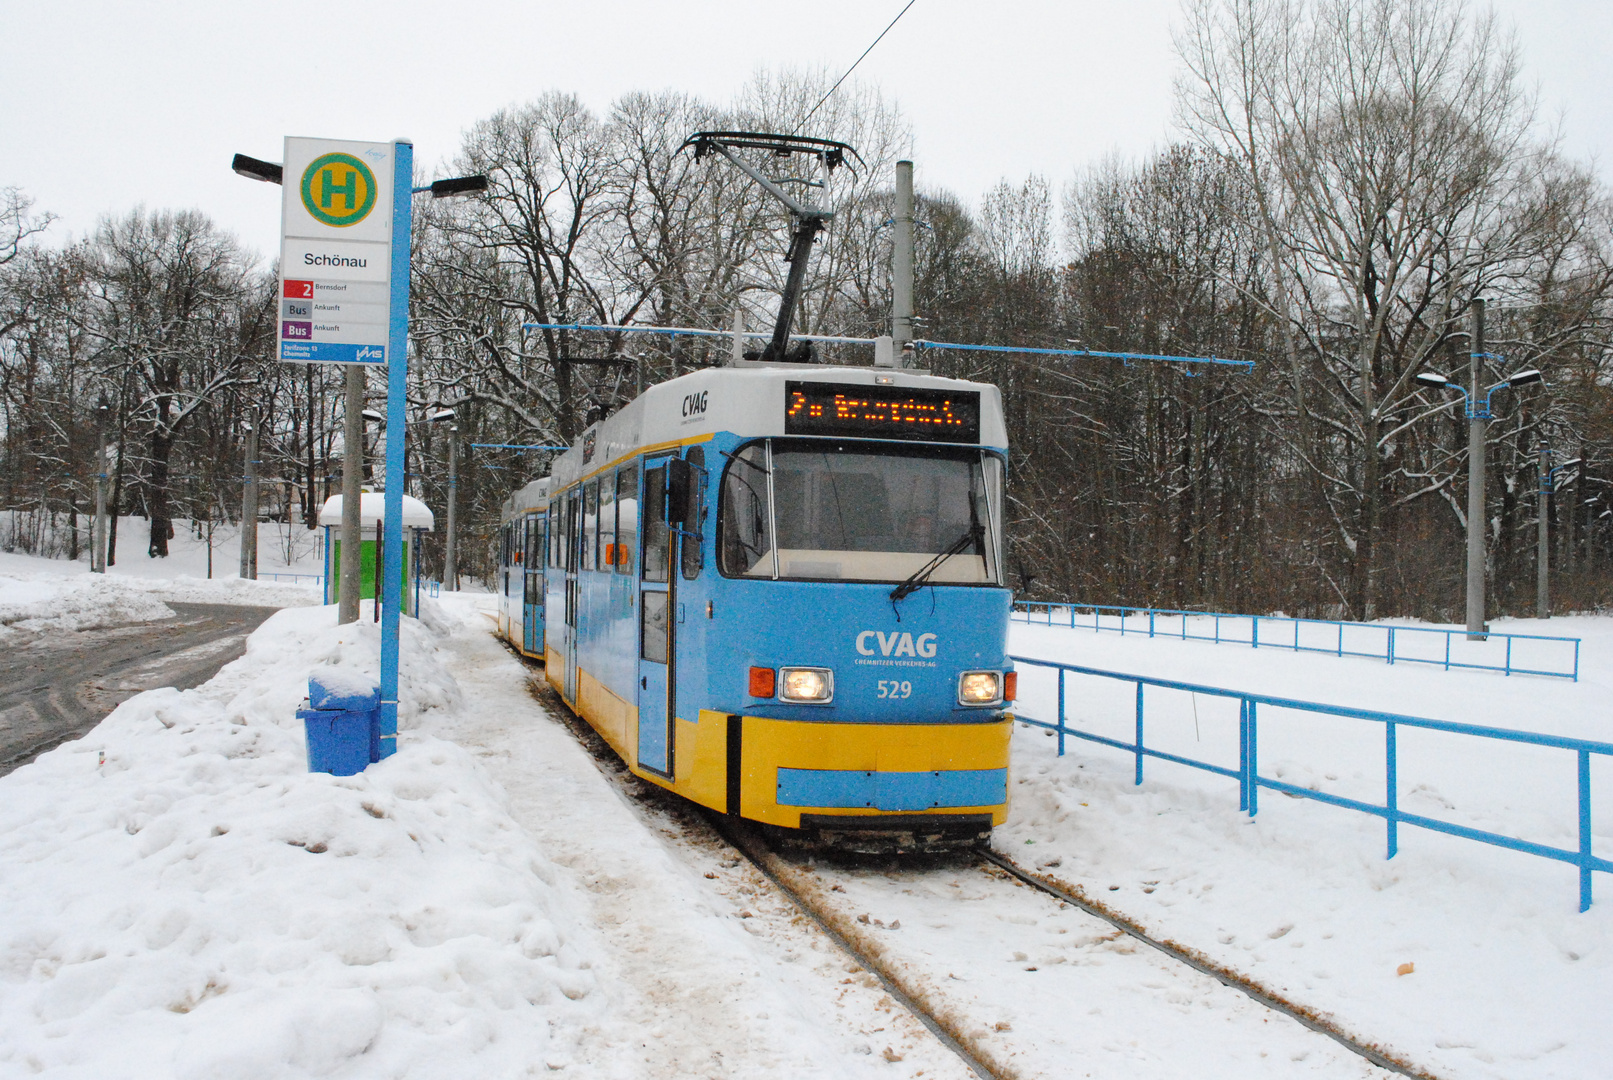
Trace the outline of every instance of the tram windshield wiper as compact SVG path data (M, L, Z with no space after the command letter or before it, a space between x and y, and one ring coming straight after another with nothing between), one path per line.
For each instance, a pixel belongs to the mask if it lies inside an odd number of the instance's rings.
M966 532L946 550L938 554L891 591L889 597L893 604L918 591L941 565L951 557L960 553L972 543L978 545L983 531L977 521L972 523Z

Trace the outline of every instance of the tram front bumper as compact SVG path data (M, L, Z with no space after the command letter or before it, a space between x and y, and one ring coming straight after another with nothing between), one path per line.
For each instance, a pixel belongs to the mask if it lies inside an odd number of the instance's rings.
M824 818L878 817L884 820L936 815L999 825L1006 820L1011 717L973 723L909 724L823 723L704 713L701 722L722 716L727 724L728 802L737 796L739 813L747 819L790 828L824 827Z

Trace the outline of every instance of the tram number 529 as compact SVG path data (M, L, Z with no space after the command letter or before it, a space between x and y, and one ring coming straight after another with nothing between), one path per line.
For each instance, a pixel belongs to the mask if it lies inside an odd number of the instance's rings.
M878 694L879 698L901 699L910 698L912 691L912 685L910 681L879 680L878 685Z

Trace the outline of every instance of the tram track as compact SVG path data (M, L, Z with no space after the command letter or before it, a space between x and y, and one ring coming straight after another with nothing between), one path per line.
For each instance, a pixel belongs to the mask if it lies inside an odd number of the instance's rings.
M1019 1061L1008 1023L982 1020L977 1006L947 992L947 984L925 974L893 941L892 931L842 895L853 880L846 875L890 860L861 858L846 868L812 858L803 862L776 851L759 829L739 819L701 809L693 819L706 825L736 856L746 861L850 961L873 978L894 1003L909 1014L976 1076L993 1080L1019 1080L1045 1071ZM977 849L963 855L926 862L926 871L975 871L996 885L1013 884L1106 924L1116 932L1092 940L1108 943L1125 936L1179 966L1237 992L1255 1005L1327 1039L1371 1069L1422 1080L1437 1079L1383 1047L1359 1039L1331 1020L1188 948L1149 933L1140 923L1085 895L1080 888L1023 867L999 852ZM637 802L664 800L671 817L689 819L682 800L635 778L591 727L574 714L540 677L533 678L532 694L569 728L590 753L602 773Z

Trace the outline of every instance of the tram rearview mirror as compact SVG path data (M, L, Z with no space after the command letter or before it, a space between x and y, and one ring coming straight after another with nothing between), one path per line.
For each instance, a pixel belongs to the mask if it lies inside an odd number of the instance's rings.
M666 517L669 523L687 529L697 528L698 502L698 486L695 470L685 459L675 457L668 460L667 481Z

